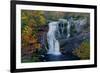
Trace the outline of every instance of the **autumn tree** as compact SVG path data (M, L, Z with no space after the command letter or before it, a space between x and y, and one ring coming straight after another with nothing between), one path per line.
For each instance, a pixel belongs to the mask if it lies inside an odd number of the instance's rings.
M38 35L38 30L39 26L44 25L45 25L46 21L44 14L44 12L40 11L26 10L22 10L21 13L21 41L22 39L21 44L22 44L21 47L22 45L23 54L26 53L31 53L35 51L36 51L37 48L40 48L40 43L38 41L38 37L35 35Z
M73 52L73 54L79 57L81 58L79 59L90 59L90 44L89 40L84 40L79 47L80 48L76 48Z

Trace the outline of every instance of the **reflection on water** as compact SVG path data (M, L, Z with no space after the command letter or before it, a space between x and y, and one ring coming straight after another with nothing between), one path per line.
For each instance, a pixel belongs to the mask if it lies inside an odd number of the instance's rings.
M80 58L76 56L72 55L74 54L70 54L62 55L64 54L58 55L47 54L41 59L44 61L62 61L67 60L65 61L71 60L69 61L74 60L80 60Z

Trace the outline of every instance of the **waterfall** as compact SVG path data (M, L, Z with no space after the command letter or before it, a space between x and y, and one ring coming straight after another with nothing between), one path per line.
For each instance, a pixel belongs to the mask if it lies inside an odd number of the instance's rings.
M62 38L63 38L67 37L65 35L67 34L64 33L65 29L66 29L68 28L65 28L65 26L67 23L68 22L67 19L59 19L60 27L58 28L62 29L60 31L61 33L60 34ZM70 28L68 25L69 28L68 29Z
M64 23L62 21L61 25L60 29L61 27L61 34L63 38L64 36Z
M69 21L68 20L67 29L67 38L71 37L70 36L70 27L71 25Z
M74 27L78 34L78 32L82 32L81 31L85 24L86 26L87 22L87 19L82 19L74 20L72 17L68 19L60 19L57 21L53 21L48 24L49 28L48 33L47 31L47 36L48 50L47 54L60 55L61 55L60 48L60 44L58 40L59 38L59 40L63 39L67 39L70 38L71 34L71 27L74 26L76 27Z
M57 40L57 37L65 38L64 37L69 38L70 37L70 27L71 27L71 24L70 21L67 21L67 19L59 19L59 21L53 21L48 24L49 27L49 29L47 34L47 42L48 42L48 54L59 55L62 54L60 53L60 45L59 45L59 41ZM64 33L64 31L66 27L66 32L67 32L67 34L66 33ZM59 32L59 29L62 30ZM65 27L66 24L68 25ZM56 35L58 36L56 37ZM60 24L60 27L59 24ZM67 35L67 37L66 36ZM66 35L65 34L66 34Z
M55 35L58 30L58 22L52 22L50 23L49 24L49 30L47 34L47 39L49 50L48 49L48 54L58 55L62 54L60 52L60 47L59 42L56 38Z

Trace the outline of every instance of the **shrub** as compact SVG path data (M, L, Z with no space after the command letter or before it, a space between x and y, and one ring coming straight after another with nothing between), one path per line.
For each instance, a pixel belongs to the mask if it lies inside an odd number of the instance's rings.
M89 40L84 40L86 41L83 41L79 47L80 48L77 48L73 51L74 55L78 56L79 57L81 58L79 59L89 59L90 57L90 44Z

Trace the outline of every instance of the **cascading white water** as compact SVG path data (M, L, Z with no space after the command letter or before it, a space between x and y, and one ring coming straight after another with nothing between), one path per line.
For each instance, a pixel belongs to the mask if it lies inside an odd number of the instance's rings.
M67 28L67 38L71 37L70 36L70 27L71 25L68 21Z
M61 34L63 38L64 36L64 23L62 21L61 25L60 29L61 27Z
M65 36L64 29L65 31L65 26L67 23L67 19L59 19L60 27L59 27L61 30L61 34L60 34L63 39Z
M64 27L65 29L64 25L67 24L66 30L67 32L67 38L71 37L70 36L70 30L71 24L65 19L59 19L59 21L49 23L48 26L49 24L49 30L47 34L47 39L48 45L49 51L48 49L48 54L58 55L62 54L60 52L60 48L59 41L57 40L55 35L57 34L58 36L64 37L65 36L63 32L64 32ZM59 31L59 27L61 30L61 34ZM60 28L59 26L60 23ZM57 32L58 32L59 33L57 33Z
M49 30L47 34L47 39L49 50L48 49L48 54L58 55L62 54L60 52L60 47L59 42L56 38L55 35L58 30L58 22L52 22L50 23L49 24Z

